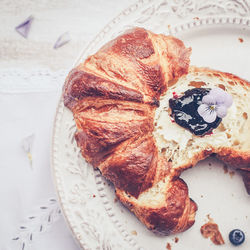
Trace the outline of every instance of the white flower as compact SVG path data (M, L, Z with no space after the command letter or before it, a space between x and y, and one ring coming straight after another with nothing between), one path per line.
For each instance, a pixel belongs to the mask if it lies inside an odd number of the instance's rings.
M227 113L227 109L232 105L233 101L232 96L220 88L213 88L207 95L202 98L202 103L198 108L197 112L198 111L199 115L203 118L205 122L210 123L214 122L216 119L218 115L219 118L223 118L225 117Z

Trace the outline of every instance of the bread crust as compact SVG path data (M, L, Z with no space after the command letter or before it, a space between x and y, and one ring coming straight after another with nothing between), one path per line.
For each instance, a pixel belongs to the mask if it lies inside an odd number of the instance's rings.
M77 128L75 138L84 158L95 167L99 168L103 175L114 184L117 197L127 207L152 231L165 235L185 231L193 225L197 205L189 198L187 185L179 176L184 169L191 167L198 161L210 155L214 150L205 150L199 153L184 166L178 170L173 171L172 165L159 151L153 136L155 111L159 104L159 98L167 89L169 83L174 84L175 80L188 72L191 49L185 48L183 42L171 36L158 35L141 28L136 28L129 31L108 43L97 52L69 73L64 86L64 103L73 113ZM245 177L249 167L249 153L233 152L225 148L216 152L219 158L226 162L239 164L245 167L239 168ZM207 69L191 67L191 71L198 71ZM250 177L246 177L246 182L249 188ZM221 72L210 71L214 74L222 74ZM146 203L143 196L147 196ZM156 191L155 196L150 194Z
M157 234L162 235L169 235L175 233L183 232L193 225L195 221L195 213L197 210L197 206L195 202L188 197L188 189L186 183L182 179L178 178L173 180L166 190L163 202L159 205L155 207L150 207L149 205L141 204L133 199L129 199L125 193L125 192L119 189L116 189L116 194L120 201L129 209L152 231Z
M188 72L191 73L196 72L198 73L203 72L207 74L211 74L219 78L227 78L237 82L237 84L239 84L248 88L250 87L250 82L239 77L231 73L224 72L212 69L208 67L202 67L190 66ZM234 82L230 83L233 84L233 83Z

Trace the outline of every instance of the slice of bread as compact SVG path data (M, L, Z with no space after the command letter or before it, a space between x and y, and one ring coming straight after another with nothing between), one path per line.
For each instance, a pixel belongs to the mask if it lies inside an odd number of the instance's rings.
M250 104L249 99L250 87L250 83L234 75L205 68L190 67L188 74L175 81L170 82L167 92L160 98L160 107L156 109L155 118L155 126L154 135L159 150L172 164L174 171L180 171L193 166L199 161L212 154L214 154L226 163L240 170L250 171ZM173 121L170 115L172 110L169 107L169 99L173 97L173 93L180 95L187 90L193 88L201 88L213 88L218 87L223 89L233 97L233 104L228 110L227 116L223 118L219 126L213 130L212 134L200 137L193 134ZM250 187L247 191L250 192Z

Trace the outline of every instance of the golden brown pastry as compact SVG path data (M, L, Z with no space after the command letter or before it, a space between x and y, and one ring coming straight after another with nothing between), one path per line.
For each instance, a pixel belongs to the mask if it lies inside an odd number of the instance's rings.
M154 127L154 112L159 103L160 95L167 89L167 82L188 72L190 49L185 48L183 42L171 36L157 35L140 28L136 28L127 32L104 46L95 54L91 56L83 63L71 71L66 80L64 91L64 104L72 110L78 130L75 137L85 159L100 170L105 177L114 183L118 197L148 228L165 235L186 230L194 223L194 216L197 208L195 203L189 198L186 184L179 178L170 178L167 186L160 190L161 194L160 200L155 201L153 196L146 201L140 201L140 197L150 190L154 191L156 185L160 185L166 180L166 176L170 176L170 165L159 153L152 134ZM131 197L139 202L135 205L129 201Z
M183 170L194 165L199 160L203 159L213 153L212 149L201 148L199 152L190 158L184 158L184 163L178 162L178 149L172 152L170 145L167 150L161 144L161 137L154 130L158 126L155 121L157 115L156 110L161 110L160 97L168 93L167 89L178 85L178 79L184 79L188 72L191 49L185 48L183 42L171 36L158 35L141 28L136 28L129 31L106 44L95 54L87 58L85 62L81 64L71 71L67 77L64 89L64 103L73 113L77 127L76 140L85 159L95 167L99 169L104 176L114 184L117 197L127 207L152 231L165 235L184 231L193 225L197 205L189 198L187 185L179 176ZM245 183L249 191L249 167L242 168ZM230 158L225 150L221 150L220 158L228 162ZM249 153L246 153L247 160L238 157L238 162L242 161L249 165ZM178 146L178 142L172 145ZM171 158L175 152L175 158Z

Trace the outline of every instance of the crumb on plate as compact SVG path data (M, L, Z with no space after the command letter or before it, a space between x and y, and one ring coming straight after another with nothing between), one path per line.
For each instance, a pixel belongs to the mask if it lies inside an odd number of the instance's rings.
M213 220L210 216L210 214L208 214L207 217L209 221L203 225L201 226L200 231L203 237L206 238L210 238L211 241L216 245L220 245L225 244L224 240L219 230L219 228L218 226Z
M137 231L136 230L132 230L134 231L131 231L132 236L133 235L137 235Z
M166 248L167 250L171 250L172 248L171 249L171 244L169 243L167 243Z
M243 43L244 42L243 38L239 37L238 39L240 43Z

